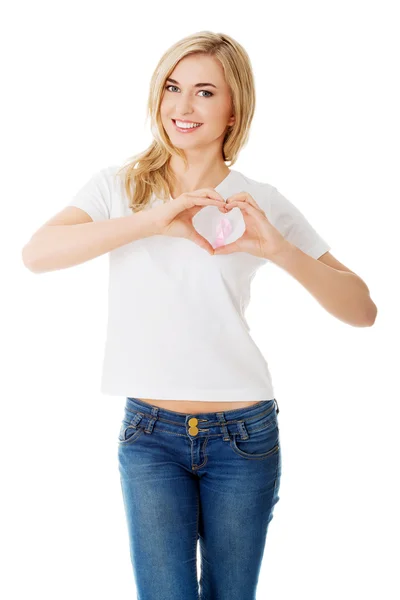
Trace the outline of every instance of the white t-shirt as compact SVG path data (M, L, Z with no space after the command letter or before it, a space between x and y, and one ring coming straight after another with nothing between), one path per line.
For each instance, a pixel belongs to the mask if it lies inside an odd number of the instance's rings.
M155 235L131 242L109 252L108 324L102 374L101 394L166 400L221 401L257 401L273 399L275 395L267 362L251 336L245 313L250 300L250 287L257 270L270 261L244 252L213 256L190 240L160 235ZM299 210L272 185L258 182L245 176L235 169L230 169L230 173L215 189L224 199L243 190L249 192L281 234L304 252L317 259L331 247L314 229ZM94 174L69 203L86 211L94 221L131 215L121 176L117 176L118 166L109 166ZM217 224L223 218L229 218L233 230L225 240L226 245L243 235L245 227L241 211L237 206L226 216L213 206L206 206L192 219L196 230L214 246ZM162 201L153 197L151 206Z

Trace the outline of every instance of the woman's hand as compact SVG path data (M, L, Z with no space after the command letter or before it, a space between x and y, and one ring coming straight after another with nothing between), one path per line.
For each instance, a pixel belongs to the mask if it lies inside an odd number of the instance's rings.
M245 224L245 230L242 236L235 241L229 244L214 248L214 255L225 254L229 254L235 252L246 252L255 256L267 259L272 258L289 244L281 234L269 221L264 212L249 193L245 192L240 192L229 197L226 202L226 214L231 210L236 207L240 208Z
M194 227L192 221L193 217L203 208L210 205L215 206L224 214L226 214L225 199L212 188L203 188L191 192L183 193L178 197L158 206L151 208L149 212L153 221L153 234L185 238L195 243L212 255L214 254L213 248L206 238L200 235Z

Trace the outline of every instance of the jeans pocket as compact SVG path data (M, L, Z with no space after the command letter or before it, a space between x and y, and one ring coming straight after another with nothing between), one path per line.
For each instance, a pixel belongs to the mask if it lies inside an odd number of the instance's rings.
M264 459L277 453L280 447L278 422L276 416L270 420L259 430L255 424L253 428L247 426L248 438L244 439L237 433L232 434L230 445L234 452L244 458L252 460Z
M118 439L119 444L127 444L132 443L137 440L144 431L144 427L139 425L140 420L141 422L141 417L140 413L135 414L137 415L132 415L132 418L125 416L121 423Z

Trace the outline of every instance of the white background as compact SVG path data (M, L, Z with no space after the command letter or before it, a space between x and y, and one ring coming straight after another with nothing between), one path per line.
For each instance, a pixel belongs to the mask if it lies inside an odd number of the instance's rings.
M399 394L398 374L399 296L398 292L399 118L399 20L395 15L396 2L317 2L175 3L92 2L39 2L10 4L2 24L2 159L3 171L1 256L4 287L2 293L1 460L1 596L10 600L36 596L44 600L133 598L135 592L117 463L117 441L125 398L101 395L99 387L107 316L108 254L75 267L34 276L22 263L21 248L44 222L59 211L96 170L120 163L150 145L151 134L145 111L151 75L162 53L180 38L203 29L230 34L245 47L251 58L256 82L257 104L250 139L233 168L256 180L271 183L293 202L330 244L332 254L364 279L379 310L374 327L353 327L332 316L288 273L271 263L259 271L252 285L252 301L246 314L254 338L269 363L278 400L283 463L280 496L268 534L257 598L324 600L399 599L399 523Z

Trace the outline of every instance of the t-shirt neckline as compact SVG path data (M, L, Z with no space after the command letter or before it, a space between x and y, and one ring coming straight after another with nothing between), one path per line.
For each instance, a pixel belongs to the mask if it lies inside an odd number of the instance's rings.
M215 187L213 189L219 193L220 193L220 189L224 187L228 182L236 171L234 169L230 169L230 171L222 181ZM173 199L170 194L169 199L170 201L173 200Z

